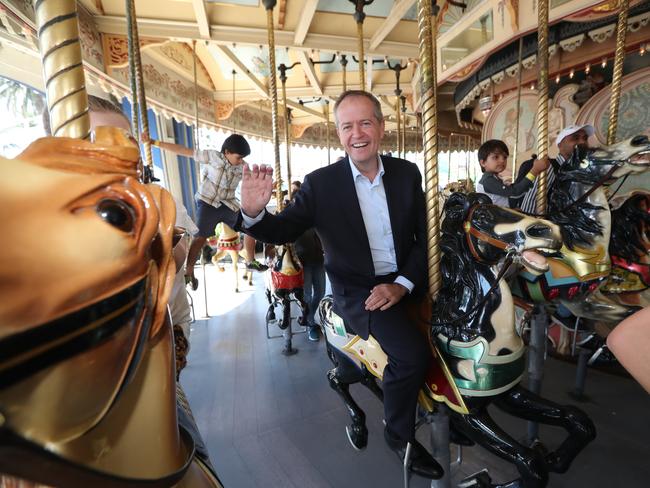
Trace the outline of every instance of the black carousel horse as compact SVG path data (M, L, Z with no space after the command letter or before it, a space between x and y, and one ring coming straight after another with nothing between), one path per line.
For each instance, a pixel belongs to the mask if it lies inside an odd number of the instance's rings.
M452 194L446 203L441 242L443 257L441 262L442 286L433 309L432 335L435 339L434 362L420 396L420 405L431 412L443 401L452 409L451 424L459 442L477 443L516 465L522 477L503 485L491 485L485 473L465 481L476 486L541 487L546 485L549 471L564 472L578 453L595 435L595 428L586 415L576 408L560 406L530 393L518 384L524 373L524 344L515 331L513 298L502 276L515 259L532 272L541 273L548 267L545 257L532 251L536 249L558 249L561 243L559 229L552 223L491 204L489 196ZM375 377L380 377L387 358L372 336L367 342L350 333L341 319L332 310L331 298L325 298L318 309L325 332L328 352L336 367L328 373L329 385L344 399L353 423L345 429L355 449L363 449L367 442L365 415L349 393L349 384L363 383L381 400L383 395ZM571 434L556 451L543 455L541 448L532 449L519 443L503 431L490 417L486 407L492 402L514 416L563 427ZM500 270L499 262L504 259L505 263Z

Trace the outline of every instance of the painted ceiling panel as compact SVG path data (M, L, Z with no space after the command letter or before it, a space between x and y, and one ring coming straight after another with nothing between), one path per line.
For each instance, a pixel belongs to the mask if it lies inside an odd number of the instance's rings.
M237 46L233 48L229 47L239 59L257 78L269 76L269 66L268 47L264 46L260 49L259 47ZM232 65L226 59L219 57L216 60L220 68L222 76L227 79L232 79ZM285 49L276 49L276 64L279 65L282 63L289 65L292 63Z

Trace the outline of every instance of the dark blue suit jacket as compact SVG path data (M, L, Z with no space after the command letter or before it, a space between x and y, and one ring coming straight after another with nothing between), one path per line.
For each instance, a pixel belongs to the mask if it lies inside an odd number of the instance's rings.
M359 335L367 339L369 326L369 315L363 304L371 288L380 282L392 281L394 276L383 279L375 277L372 257L348 158L308 174L293 202L277 215L267 213L259 223L243 231L264 242L278 244L295 241L307 228L314 227L323 245L325 256L325 267L332 286L335 309ZM421 184L421 175L416 165L404 160L382 156L385 173L383 179L391 224L398 268L396 275L403 275L417 287L414 291L424 291L427 277L425 204Z

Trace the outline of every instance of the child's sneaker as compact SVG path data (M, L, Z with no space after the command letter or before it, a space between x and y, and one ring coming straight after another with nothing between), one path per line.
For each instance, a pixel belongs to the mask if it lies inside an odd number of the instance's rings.
M252 260L251 262L247 263L246 268L248 270L263 272L267 270L268 266L265 265L256 260Z

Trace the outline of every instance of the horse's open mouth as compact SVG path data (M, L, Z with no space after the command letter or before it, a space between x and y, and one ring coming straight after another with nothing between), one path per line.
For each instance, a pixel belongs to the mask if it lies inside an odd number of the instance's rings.
M650 150L642 151L638 153L631 157L629 162L634 165L645 166L650 165Z
M549 264L545 256L537 250L527 250L522 252L520 256L522 265L532 274L541 274L546 272L549 268Z
M107 340L123 327L133 323L143 314L145 307L147 280L146 276L133 284L102 300L75 312L17 334L12 335L0 340L0 389L7 387L48 367L97 346Z

